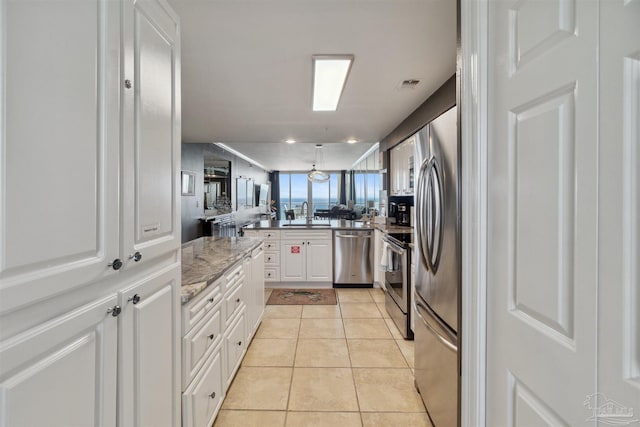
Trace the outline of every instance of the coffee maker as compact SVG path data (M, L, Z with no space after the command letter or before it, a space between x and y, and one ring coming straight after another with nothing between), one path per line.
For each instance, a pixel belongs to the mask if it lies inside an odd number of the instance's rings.
M406 203L400 203L397 205L396 224L398 225L407 226L411 226L410 213L410 204Z
M412 226L411 214L411 210L413 206L413 196L389 196L389 219L391 224L402 226Z

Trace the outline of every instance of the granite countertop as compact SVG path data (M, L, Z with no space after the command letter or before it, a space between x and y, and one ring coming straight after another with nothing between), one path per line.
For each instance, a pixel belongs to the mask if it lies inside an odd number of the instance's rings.
M382 224L378 223L369 222L365 224L362 221L354 220L274 220L264 220L242 227L246 230L267 230L271 229L290 230L298 230L302 229L317 230L330 230L341 229L345 230L374 229L378 229L385 232L397 232L410 233L414 231L412 227Z
M202 237L182 245L182 275L181 300L183 304L188 302L209 285L222 276L225 271L243 257L262 243L262 239L243 237Z

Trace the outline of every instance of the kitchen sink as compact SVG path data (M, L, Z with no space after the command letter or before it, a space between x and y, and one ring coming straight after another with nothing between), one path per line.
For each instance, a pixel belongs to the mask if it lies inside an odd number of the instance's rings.
M331 224L281 224L282 227L289 227L306 228L325 227L331 227Z

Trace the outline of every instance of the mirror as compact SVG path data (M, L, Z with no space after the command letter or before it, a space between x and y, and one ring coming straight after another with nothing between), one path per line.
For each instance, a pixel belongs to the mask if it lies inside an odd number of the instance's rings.
M231 212L231 162L205 153L204 160L204 209L214 214L221 214Z
M182 171L181 188L182 186L182 195L187 196L191 196L195 195L195 184L196 174L190 172Z
M269 184L259 184L261 185L255 184L256 193L255 206L266 206L267 204L267 200L269 188Z
M254 197L254 183L253 179L247 178L236 178L236 209L238 210L242 208L244 209L253 207Z

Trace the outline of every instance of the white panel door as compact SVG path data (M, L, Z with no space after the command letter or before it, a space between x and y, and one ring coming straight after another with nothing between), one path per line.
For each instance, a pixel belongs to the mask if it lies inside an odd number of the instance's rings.
M281 270L280 277L282 281L302 281L306 280L306 244L301 240L283 240L281 243Z
M163 0L144 0L135 2L127 0L125 4L125 31L126 37L124 71L125 86L123 87L125 135L122 156L123 171L122 206L124 236L122 254L128 260L127 267L139 264L179 247L181 230L179 205L180 169L180 63L178 19Z
M307 281L333 281L333 275L332 242L331 238L326 240L311 240L307 241L306 253L306 275Z
M69 290L116 273L109 265L118 255L118 201L118 188L119 106L118 102L120 8L118 2L99 0L62 0L58 1L2 0L0 7L0 55L2 59L0 77L0 234L0 312L5 312L25 304Z
M597 2L581 0L511 0L489 2L489 127L488 222L487 417L487 426L576 426L589 424L583 403L596 388L597 236L597 72Z
M58 426L62 427L113 426L116 422L117 337L118 329L117 318L107 312L116 305L117 297L112 295L82 307L0 343L0 427Z
M599 130L600 134L599 197L599 255L598 384L599 394L585 403L591 416L597 408L619 408L619 414L601 410L600 425L628 422L633 426L640 422L640 41L640 0L607 0L600 3L600 111Z
M120 316L119 395L119 420L121 425L134 426L171 426L179 425L180 415L180 395L181 349L180 338L181 324L179 291L181 274L181 268L175 265L166 268L153 276L133 285L119 294L122 311Z

